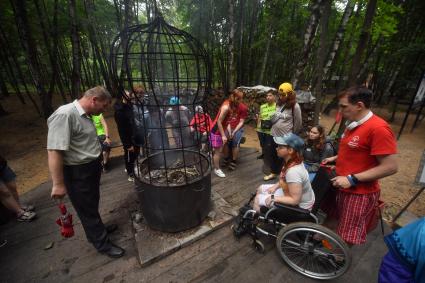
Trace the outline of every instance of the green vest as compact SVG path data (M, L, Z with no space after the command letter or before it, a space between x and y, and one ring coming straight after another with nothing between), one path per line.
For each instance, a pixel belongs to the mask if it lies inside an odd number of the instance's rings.
M257 125L257 129L255 129L259 132L270 134L270 129L262 129L260 128L261 124L261 120L270 120L272 115L276 112L276 103L274 103L271 105L267 104L269 103L265 103L260 106L260 108L259 119Z
M103 126L101 122L101 118L104 116L101 114L97 115L91 115L91 118L95 126L96 130L98 136L103 135L105 135L105 131Z

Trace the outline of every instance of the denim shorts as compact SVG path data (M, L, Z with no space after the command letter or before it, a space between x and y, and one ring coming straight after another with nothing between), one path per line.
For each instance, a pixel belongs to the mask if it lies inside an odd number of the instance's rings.
M242 128L235 132L233 138L233 139L228 141L228 143L229 147L233 148L240 147L241 140L244 134L244 129ZM226 132L226 136L229 136L227 130Z
M16 179L16 175L15 173L10 167L6 166L3 170L0 171L0 184L8 183L13 181Z

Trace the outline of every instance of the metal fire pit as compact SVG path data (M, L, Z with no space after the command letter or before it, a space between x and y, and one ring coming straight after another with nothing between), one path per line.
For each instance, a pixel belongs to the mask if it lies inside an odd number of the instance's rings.
M166 155L166 161L163 154L158 153L143 159L139 163L139 167L137 171L137 190L142 203L142 212L149 226L154 229L166 232L177 232L189 229L199 225L203 221L210 211L211 186L211 170L208 157L195 151L169 150ZM180 170L185 171L196 170L199 174L190 180L191 174L174 174ZM161 172L165 180L158 181L158 172ZM175 168L169 167L164 167L164 163L173 165L178 164ZM182 155L184 155L186 164L182 164ZM178 175L177 183L173 175ZM181 176L189 180L180 180Z
M211 73L208 55L202 45L189 34L166 23L161 14L156 10L156 17L148 24L131 26L124 30L115 38L111 48L111 68L114 74L113 92L118 93L118 99L124 98L133 108L133 121L128 122L134 126L134 137L136 144L140 146L142 155L137 162L136 182L143 214L149 226L155 229L168 232L176 232L191 228L201 223L209 213L211 190L211 155L208 141L201 137L209 137L209 126L200 122L193 128L190 121L206 121L198 118L208 112L207 97L210 93Z

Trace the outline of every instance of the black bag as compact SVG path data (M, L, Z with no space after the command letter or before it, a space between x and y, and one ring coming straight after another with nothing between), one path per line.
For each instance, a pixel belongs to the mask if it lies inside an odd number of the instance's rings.
M272 124L271 120L261 120L261 129L271 129L273 124Z

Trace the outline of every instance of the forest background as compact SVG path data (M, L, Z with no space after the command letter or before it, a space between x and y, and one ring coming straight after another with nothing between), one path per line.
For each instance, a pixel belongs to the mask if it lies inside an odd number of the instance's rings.
M87 88L100 84L106 86L114 94L112 73L109 56L111 44L118 33L131 25L148 23L153 20L156 4L167 22L190 33L201 42L208 53L212 68L212 87L225 93L237 86L251 86L259 84L277 87L282 81L291 81L295 87L308 86L317 98L315 119L317 123L321 112L329 113L335 103L336 94L346 87L357 84L365 84L375 92L374 105L386 109L397 106L405 110L405 105L415 93L417 83L425 67L425 1L414 0L187 0L55 0L0 0L0 117L4 115L3 121L15 121L9 117L16 112L32 121L9 125L8 130L12 129L29 134L36 130L39 123L45 129L45 120L58 106L71 101ZM16 132L3 132L1 136L0 149L8 158L9 147ZM18 146L22 152L29 149Z

